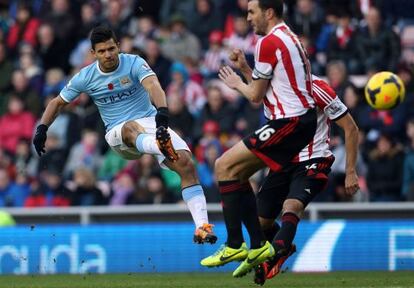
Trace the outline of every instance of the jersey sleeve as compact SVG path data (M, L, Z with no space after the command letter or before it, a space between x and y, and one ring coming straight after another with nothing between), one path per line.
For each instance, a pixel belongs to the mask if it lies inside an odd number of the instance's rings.
M81 76L80 77L80 73L76 73L72 78L65 86L62 90L61 89L60 95L64 101L68 102L68 103L74 100L80 94L85 91L85 78Z
M276 43L272 37L277 37L270 35L259 40L256 45L255 56L255 66L252 75L252 79L272 79L274 70L276 66L277 62L276 52L277 48Z
M137 56L133 66L133 76L141 82L147 77L155 74L148 64L145 60Z
M325 114L330 120L334 121L340 118L346 114L348 110L344 103L338 98L335 91L330 87L328 83L320 79L316 79L313 76L313 94L315 102L318 107L323 110Z

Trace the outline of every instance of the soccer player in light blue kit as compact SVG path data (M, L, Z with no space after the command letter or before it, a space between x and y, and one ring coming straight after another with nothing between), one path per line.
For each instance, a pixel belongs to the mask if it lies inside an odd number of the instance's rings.
M120 53L119 46L113 31L104 26L97 26L91 33L91 52L95 57L97 61L83 68L70 80L57 97L48 104L37 128L33 141L36 150L40 157L45 151L45 143L47 136L47 130L63 107L75 99L81 93L87 93L97 106L106 128L105 139L112 149L126 159L138 159L142 153L155 155L158 159L159 163L178 173L181 177L182 195L192 215L196 227L194 238L195 243L215 243L217 239L212 230L212 226L208 221L206 201L202 187L199 183L190 150L185 142L172 130L168 128L168 111L165 94L155 74L144 59L136 55Z

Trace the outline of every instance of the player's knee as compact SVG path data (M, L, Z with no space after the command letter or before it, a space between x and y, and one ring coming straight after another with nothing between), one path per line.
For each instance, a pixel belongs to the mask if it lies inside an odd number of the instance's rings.
M283 213L287 213L287 212L296 214L299 218L301 218L304 210L304 205L300 200L294 199L288 199L284 202L283 207Z
M223 157L219 157L215 162L215 173L216 177L218 180L222 180L226 178L229 172L228 166L224 158Z
M130 147L134 147L135 145L135 141L138 135L141 133L145 132L145 131L142 126L141 126L137 123L134 121L127 121L122 127L121 131L122 135L122 139L125 144Z

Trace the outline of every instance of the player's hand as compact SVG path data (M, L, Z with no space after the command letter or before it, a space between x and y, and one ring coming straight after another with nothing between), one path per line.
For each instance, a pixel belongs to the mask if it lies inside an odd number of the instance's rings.
M244 54L242 50L238 49L234 49L230 52L229 57L229 59L235 68L239 69L243 69L244 67L248 66L248 64Z
M353 196L360 188L358 182L358 177L355 171L351 173L346 173L345 182L345 192L347 196Z
M156 117L155 115L156 128L158 128L162 126L166 128L168 128L169 122L169 112L167 107L158 107Z
M219 77L229 88L236 89L243 82L240 76L235 73L229 66L225 66L221 68L219 72Z
M33 139L33 143L36 151L39 156L40 157L43 153L47 152L45 150L45 143L47 138L47 134L48 126L44 124L41 124L37 126L35 134Z

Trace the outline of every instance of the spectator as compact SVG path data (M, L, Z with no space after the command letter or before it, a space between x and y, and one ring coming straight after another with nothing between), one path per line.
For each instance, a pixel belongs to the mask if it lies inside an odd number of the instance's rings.
M407 126L407 130L406 130L409 142L408 143L407 151L405 152L403 172L403 181L401 195L409 201L414 201L414 120L413 118L408 121Z
M109 0L106 5L105 14L105 18L103 22L112 29L117 37L121 37L127 34L128 30L129 22L131 17L130 12L131 12L126 1L113 0Z
M193 138L192 132L193 130L194 118L188 110L185 104L182 100L180 95L176 92L172 92L174 93L169 94L167 99L170 116L169 121L169 126L182 137L189 140Z
M226 62L228 58L228 54L227 50L223 46L223 32L219 30L214 30L210 32L209 39L209 45L208 49L204 55L201 69L203 74L206 79L217 78L218 72L222 65Z
M68 140L73 140L73 138L76 142L79 138L79 131L85 129L91 130L97 132L102 138L105 134L105 128L97 107L86 93L81 93L78 97L76 106L69 106L67 110L66 109L66 114L71 117L71 121L74 121L71 124L72 128L79 130L75 131L68 130L68 132L72 134L72 136L68 136ZM69 145L74 143L70 142Z
M402 201L401 189L402 185L404 155L400 146L394 142L392 138L385 134L382 134L379 138L375 149L370 153L368 163L367 183L370 197L370 201L378 202L381 201Z
M39 27L40 23L38 19L32 17L30 7L22 3L18 6L15 24L11 26L7 39L7 45L10 51L16 51L20 44L27 43L33 47L37 44L36 38L37 30Z
M68 161L65 166L64 175L69 178L73 176L73 172L80 167L84 167L90 169L93 173L97 173L101 163L101 158L98 147L99 135L95 131L87 130L83 130L81 141L74 145L71 149L69 154Z
M249 63L253 63L253 57L256 43L259 37L251 30L247 21L246 15L241 14L233 16L234 22L234 29L233 33L229 35L229 37L224 40L225 46L230 50L238 48L244 51L246 58Z
M102 192L96 185L95 175L88 168L80 168L75 170L73 180L74 187L72 187L73 190L72 205L79 206L104 205L108 203Z
M249 0L237 0L236 3L235 7L233 7L226 17L224 27L224 37L229 37L234 31L234 25L235 23L234 18L238 15L247 15L248 1Z
M187 26L185 21L182 16L176 15L171 19L170 26L171 33L167 39L162 43L161 49L164 55L168 58L173 61L183 61L184 57L188 57L196 61L200 58L201 52L201 48L199 40L197 37L187 30Z
M64 185L61 173L61 169L58 167L48 167L48 169L42 172L41 178L44 184L32 190L30 196L26 198L25 205L27 207L66 207L71 205L72 199L72 192L67 188Z
M172 93L178 93L186 105L191 114L194 116L198 115L203 106L206 101L205 93L201 85L194 81L189 78L189 73L186 67L180 62L175 62L171 67L171 75L172 81L167 88L167 97Z
M48 132L48 136L46 141L45 146L48 152L40 158L35 158L38 159L37 171L41 173L41 172L49 169L49 167L64 167L67 158L67 154L64 148L58 135L54 134L53 130ZM35 177L36 175L32 175Z
M330 36L327 51L327 60L330 61L335 60L339 60L346 64L349 73L354 74L358 73L359 64L355 56L356 52L354 48L355 47L354 38L354 29L351 23L351 15L345 11L340 14L338 21L338 24L333 31Z
M374 71L379 71L383 70L392 71L396 71L400 56L401 53L400 40L397 34L382 24L382 19L379 9L372 7L369 11L365 18L367 26L360 29L356 36L356 45L358 60L362 65L361 73L368 73Z
M21 98L13 94L9 99L8 104L8 112L4 115L0 117L0 148L4 149L13 155L16 153L16 149L17 145L21 139L31 139L34 127L35 121L34 115L24 109L24 104Z
M40 115L41 109L41 103L39 95L29 86L29 81L22 70L18 69L12 73L11 87L10 91L8 95L10 97L14 95L20 98L24 103L24 107L28 109L30 112L36 116Z
M218 140L213 140L204 147L204 151L203 160L197 166L197 171L199 175L201 184L204 189L207 202L220 202L220 196L217 185L214 173L214 163L223 152L222 146Z
M161 53L159 44L156 40L152 38L148 38L146 41L145 52L145 57L147 62L150 66L159 79L161 86L165 89L171 81L170 72L171 65L171 61L164 57Z
M0 116L3 115L6 110L7 104L7 97L4 97L4 93L8 90L9 90L11 83L11 77L13 70L13 66L12 61L8 57L6 49L5 44L0 42L0 93L2 94L0 97Z
M202 131L199 129L204 126L202 125L210 120L219 123L219 133L231 133L234 128L235 118L235 113L231 106L224 99L222 92L219 87L214 86L208 87L207 98L207 102L204 106L196 123L195 128L194 135L196 139L200 138L202 135Z
M340 99L343 101L346 88L352 85L350 81L349 80L346 66L345 66L344 62L340 61L333 61L328 63L326 68L327 72L327 78L330 85L335 91Z
M223 17L222 12L215 4L213 0L195 0L192 9L191 13L189 13L187 22L188 26L191 31L200 41L201 47L204 51L208 49L208 42L210 32L214 30L218 30L222 29L223 25Z
M312 0L298 0L293 12L292 18L288 22L294 32L298 35L303 35L307 36L310 41L311 45L314 46L319 32L321 29L324 18L322 10L316 2Z
M175 199L174 194L167 190L167 189L160 174L158 173L154 173L149 176L149 177L147 181L146 189L150 194L152 197L152 203L154 204L158 204L175 203L176 201L176 197Z
M76 41L76 22L73 13L70 13L70 1L66 0L51 0L51 9L47 13L44 18L44 22L48 24L52 27L59 28L54 30L57 40L63 42L68 52L73 48Z
M76 40L79 41L88 37L89 34L92 29L93 28L98 25L99 21L100 20L98 15L96 15L96 12L93 6L90 2L87 2L82 4L80 11L80 22L81 20L80 26L77 30Z
M64 77L64 73L61 69L57 68L53 68L46 71L46 79L42 95L43 98L51 94L58 95L65 85L66 84L66 80Z
M237 116L237 120L235 126L236 131L242 135L246 135L256 130L263 125L267 121L264 116L262 103L253 103L249 101L243 101L243 102L239 111L241 111ZM250 115L247 118L246 115Z
M132 177L129 173L124 172L120 172L112 183L113 196L110 200L110 205L122 205L126 204L127 200L131 194L133 194L136 188L135 186L136 186Z
M33 54L34 50L30 46L28 51L22 51L20 54L19 64L19 68L24 72L25 76L28 80L30 88L35 91L37 95L41 95L43 88L43 72L41 68L36 61ZM25 50L24 48L20 50Z
M57 38L53 29L51 25L47 24L42 24L39 29L38 34L39 44L37 50L38 55L39 55L42 62L43 70L46 71L52 68L57 67L63 69L66 73L69 72L69 65L68 61L69 55L69 50L65 46L68 40L62 41Z
M112 181L116 174L122 170L128 163L129 162L125 159L119 156L116 152L111 149L108 149L106 153L104 154L102 164L99 169L98 173L98 177L100 180L111 181Z
M162 25L166 25L170 24L172 19L177 15L187 15L190 13L194 0L182 0L178 1L174 0L163 0L161 6L159 16Z
M9 175L6 169L0 167L0 207L22 207L27 196L29 192L29 186L26 184L18 184L11 180Z
M129 35L133 35L133 45L143 51L148 52L147 43L148 39L157 39L158 35L158 30L156 26L152 17L148 15L144 15L137 18L131 20L130 26L128 32Z

